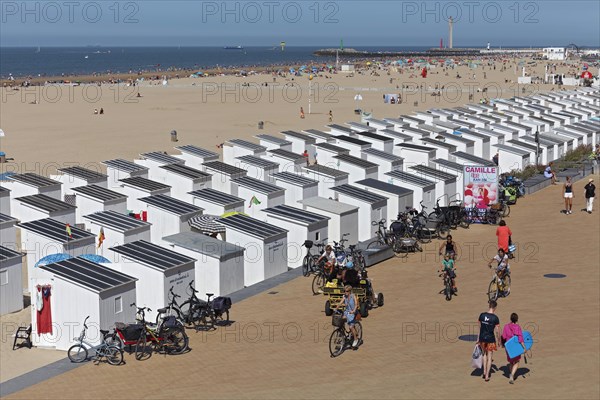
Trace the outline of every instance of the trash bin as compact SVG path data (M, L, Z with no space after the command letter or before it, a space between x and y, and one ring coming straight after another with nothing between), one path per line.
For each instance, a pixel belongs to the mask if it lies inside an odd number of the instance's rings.
M5 152L0 152L0 163L5 163L6 161L6 156Z
M178 142L177 135L177 133L174 129L173 132L172 130L170 134L171 136L171 141L174 142Z
M258 129L261 130L264 128L264 121L259 121L258 124Z

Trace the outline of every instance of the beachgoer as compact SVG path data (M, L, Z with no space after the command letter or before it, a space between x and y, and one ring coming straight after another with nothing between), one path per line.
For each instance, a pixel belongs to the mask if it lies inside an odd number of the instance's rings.
M308 150L305 150L302 154L306 161L306 166L307 166L311 165L309 163L309 155Z
M502 285L502 280L506 274L510 271L510 266L508 261L509 259L508 255L506 254L503 248L499 248L497 253L494 257L488 264L489 268L492 268L492 263L497 263L497 266L495 268L495 273L499 280Z
M96 109L98 108L94 109L94 114L97 115L98 113L98 109Z
M595 194L595 190L594 179L590 178L588 182L589 183L584 186L585 191L586 205L586 211L590 214L592 213L593 209L593 205Z
M565 182L563 186L563 195L565 203L565 214L572 214L572 208L573 194L574 196L573 190L573 186L571 182L571 178L567 177Z
M489 303L489 308L487 312L481 313L478 320L480 328L480 331L478 339L478 343L480 346L483 353L483 377L487 383L490 378L490 374L493 352L497 350L497 341L500 338L499 329L500 320L495 313L497 305L496 301L492 300Z
M516 313L512 313L510 317L511 323L507 324L504 326L501 338L502 344L503 345L514 336L517 336L519 342L523 347L524 350L526 350L525 346L521 327L517 324L518 320L518 316ZM506 351L507 356L507 360L509 363L510 378L509 381L510 384L514 384L514 378L519 366L519 362L522 356L517 356L513 358L509 358L508 351Z
M495 165L498 166L499 160L499 153L496 153L493 157L493 159L492 159ZM482 101L483 103L483 98Z
M439 255L449 255L452 260L456 260L457 248L456 244L453 240L453 239L452 235L448 235L446 239L446 242L442 243L439 249ZM444 253L442 250L445 248L445 249Z
M300 109L300 118L302 119L306 118L305 117L304 111L302 106Z
M510 229L506 224L505 220L501 220L497 229L496 234L498 242L498 248L502 248L506 253L510 252L508 250L510 243L512 233Z
M327 280L328 281L332 281L336 275L335 268L337 264L337 260L335 254L331 245L327 245L323 254L319 258L316 263L318 266L324 258L325 262L324 270Z
M555 185L556 183L556 178L555 174L552 169L553 163L554 162L550 162L548 166L546 168L544 172L544 176L547 178L552 180L552 185Z
M333 114L331 110L329 112L329 122L332 122L333 120Z
M104 113L104 111L102 107L99 112L100 115L103 115Z
M442 261L443 272L451 279L452 285L453 290L455 294L457 293L456 280L455 266L454 261L449 255L450 254L445 254L444 258Z
M355 328L355 317L357 312L358 302L355 294L352 293L352 288L349 284L344 287L344 295L339 303L339 307L345 306L344 313L344 317L352 333L354 339L352 347L357 347L359 343L358 338L357 332Z

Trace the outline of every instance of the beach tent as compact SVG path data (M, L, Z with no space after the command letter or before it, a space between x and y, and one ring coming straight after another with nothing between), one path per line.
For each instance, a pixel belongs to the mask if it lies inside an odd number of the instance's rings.
M36 268L40 266L47 265L57 262L72 258L72 256L68 254L64 253L57 253L55 254L48 255L38 260L38 262L33 266Z

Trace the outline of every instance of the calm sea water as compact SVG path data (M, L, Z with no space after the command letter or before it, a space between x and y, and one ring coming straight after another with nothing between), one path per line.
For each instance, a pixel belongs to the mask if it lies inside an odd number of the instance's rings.
M282 52L280 48L262 47L249 47L242 50L228 50L221 48L199 47L65 47L28 47L24 48L12 47L0 48L0 77L5 78L11 74L16 77L23 76L43 76L78 75L109 72L114 73L125 73L141 71L155 71L159 68L163 70L170 68L191 68L201 70L208 67L248 67L265 65L290 64L328 63L334 61L329 58L313 56L313 52L320 48L314 47L288 47ZM376 51L426 51L426 47L380 47ZM375 50L372 48L357 48L357 50Z

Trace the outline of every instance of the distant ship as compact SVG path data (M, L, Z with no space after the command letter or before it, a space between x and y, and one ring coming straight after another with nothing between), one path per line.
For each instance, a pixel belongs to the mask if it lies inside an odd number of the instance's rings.
M242 50L245 48L241 46L225 46L224 49L231 50Z

